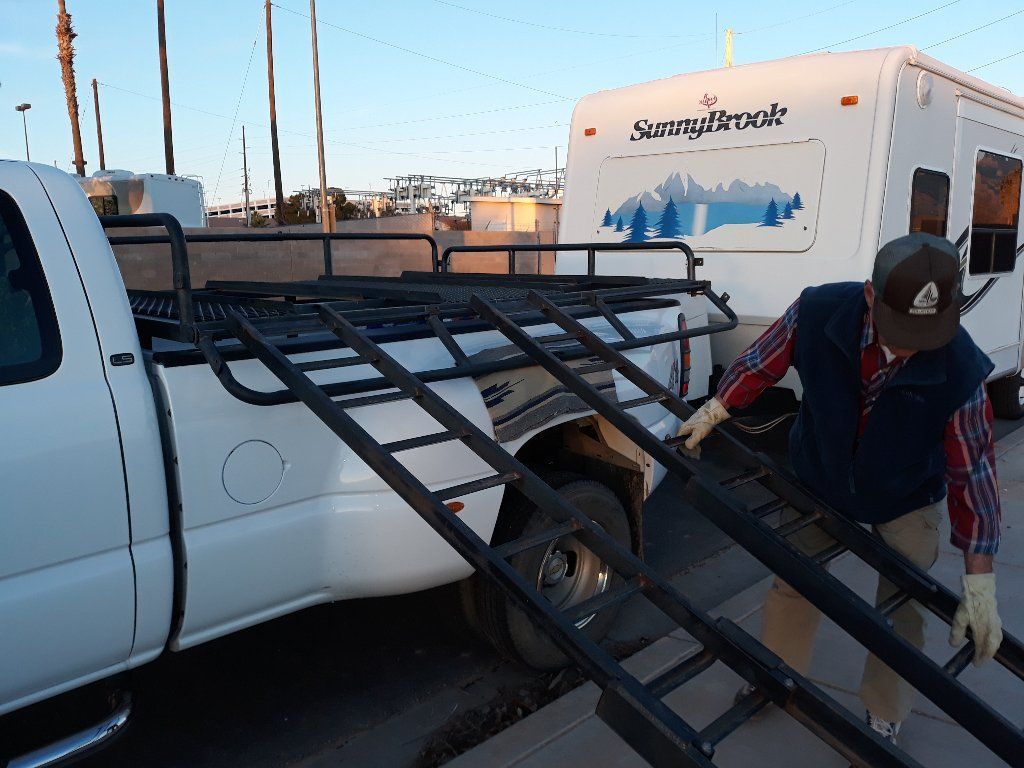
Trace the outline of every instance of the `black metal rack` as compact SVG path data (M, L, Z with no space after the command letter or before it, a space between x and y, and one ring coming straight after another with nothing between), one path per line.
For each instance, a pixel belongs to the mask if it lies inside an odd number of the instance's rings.
M507 277L411 273L403 281L437 291L442 302L422 304L381 292L380 279L326 278L302 284L215 283L198 292L191 289L185 238L173 217L103 217L105 227L163 226L169 235L151 241L171 245L175 290L163 296L162 318L139 317L140 327L188 344L192 351L166 353L205 361L231 395L258 406L300 400L471 565L501 588L603 691L596 713L652 766L711 766L717 744L769 703L774 703L855 764L863 766L918 766L914 760L869 729L862 721L784 663L734 623L702 612L630 551L621 546L477 426L432 391L428 382L488 372L468 359L456 339L459 333L498 329L524 353L501 363L502 368L539 364L665 466L686 480L694 502L713 522L806 595L851 634L905 676L1005 760L1019 759L1022 734L945 672L897 637L878 614L793 548L732 496L730 488L757 481L805 514L806 524L819 524L908 593L949 621L956 598L876 541L805 495L784 473L735 444L736 451L752 468L722 486L707 477L705 469L677 453L675 440L660 441L627 412L633 408L657 402L684 419L693 409L629 362L622 351L728 330L736 325L736 316L706 281L695 279L696 258L685 244L668 244L687 258L687 279L671 280L597 277L592 256L588 275ZM575 627L578 619L636 596L644 597L703 644L700 652L644 685ZM561 612L511 567L511 556L571 534L622 576L623 584ZM498 485L514 488L547 513L553 526L546 532L493 547L467 526L444 502ZM757 688L703 729L693 728L660 700L720 661ZM431 491L395 457L402 451L456 442L465 445L494 470L488 477ZM617 312L676 305L673 295L702 295L727 318L727 322L637 338L616 317ZM442 426L439 432L381 444L351 416L352 409L400 401L413 401ZM382 342L426 336L438 338L453 360L448 368L409 372L382 348ZM645 391L645 397L614 404L582 378L584 371L615 371ZM284 385L278 392L257 391L238 383L229 362L240 355L257 358ZM346 366L370 366L377 375L359 382L318 386L307 373ZM621 334L621 340L605 344L579 322L599 315ZM1020 643L1008 636L998 660L1020 676L1022 667ZM288 354L311 349L341 348L350 353L310 362L294 362ZM527 327L555 323L563 332L531 337ZM565 362L585 356L597 361L574 371ZM604 244L581 244L553 249L601 251ZM950 664L964 665L968 656L961 651ZM278 308L281 314L267 315L267 305ZM382 287L390 293L403 280Z

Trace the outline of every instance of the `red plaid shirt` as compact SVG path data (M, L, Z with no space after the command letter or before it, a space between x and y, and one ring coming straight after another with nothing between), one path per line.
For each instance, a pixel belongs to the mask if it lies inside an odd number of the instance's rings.
M951 522L951 543L966 552L982 554L995 554L998 548L1001 511L996 475L992 429L993 415L986 388L984 384L950 418L944 434L948 510ZM780 381L792 364L799 304L798 299L755 343L734 361L721 380L716 397L727 409L747 407L766 389ZM876 339L870 315L866 313L861 338L861 415L859 429L862 433L877 397L906 360L897 357L890 361Z

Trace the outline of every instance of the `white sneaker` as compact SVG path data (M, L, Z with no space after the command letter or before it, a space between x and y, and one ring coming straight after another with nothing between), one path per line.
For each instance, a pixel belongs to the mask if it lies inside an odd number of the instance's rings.
M897 736L901 728L902 722L891 722L878 717L867 711L866 714L866 722L869 727L883 738L893 744L897 744Z

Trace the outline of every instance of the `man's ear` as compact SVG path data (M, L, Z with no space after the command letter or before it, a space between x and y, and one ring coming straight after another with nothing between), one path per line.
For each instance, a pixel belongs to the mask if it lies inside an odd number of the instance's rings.
M865 299L869 308L873 308L873 304L875 295L873 286L871 280L866 280L864 284L864 293Z

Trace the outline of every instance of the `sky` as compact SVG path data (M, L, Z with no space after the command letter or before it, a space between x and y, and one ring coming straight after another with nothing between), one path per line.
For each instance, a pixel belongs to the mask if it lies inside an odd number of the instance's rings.
M389 175L493 176L530 169L551 169L565 158L569 119L576 99L594 91L722 66L724 29L734 29L734 63L752 63L824 49L838 51L911 43L943 61L1017 93L1024 93L1024 0L806 0L802 2L649 0L628 3L599 0L519 0L499 3L474 0L320 0L316 5L328 184L342 188L384 190ZM252 195L273 195L268 110L263 0L165 0L176 172L201 176L209 203L241 200L243 177L241 133L245 125ZM164 172L155 0L66 0L76 32L76 75L87 174L99 169L91 81L98 80L107 167L146 172ZM55 49L56 0L0 0L0 158L24 159L23 118L12 107L26 101L33 105L27 116L32 159L73 171L71 130ZM308 1L274 0L273 32L278 121L285 194L318 183Z

